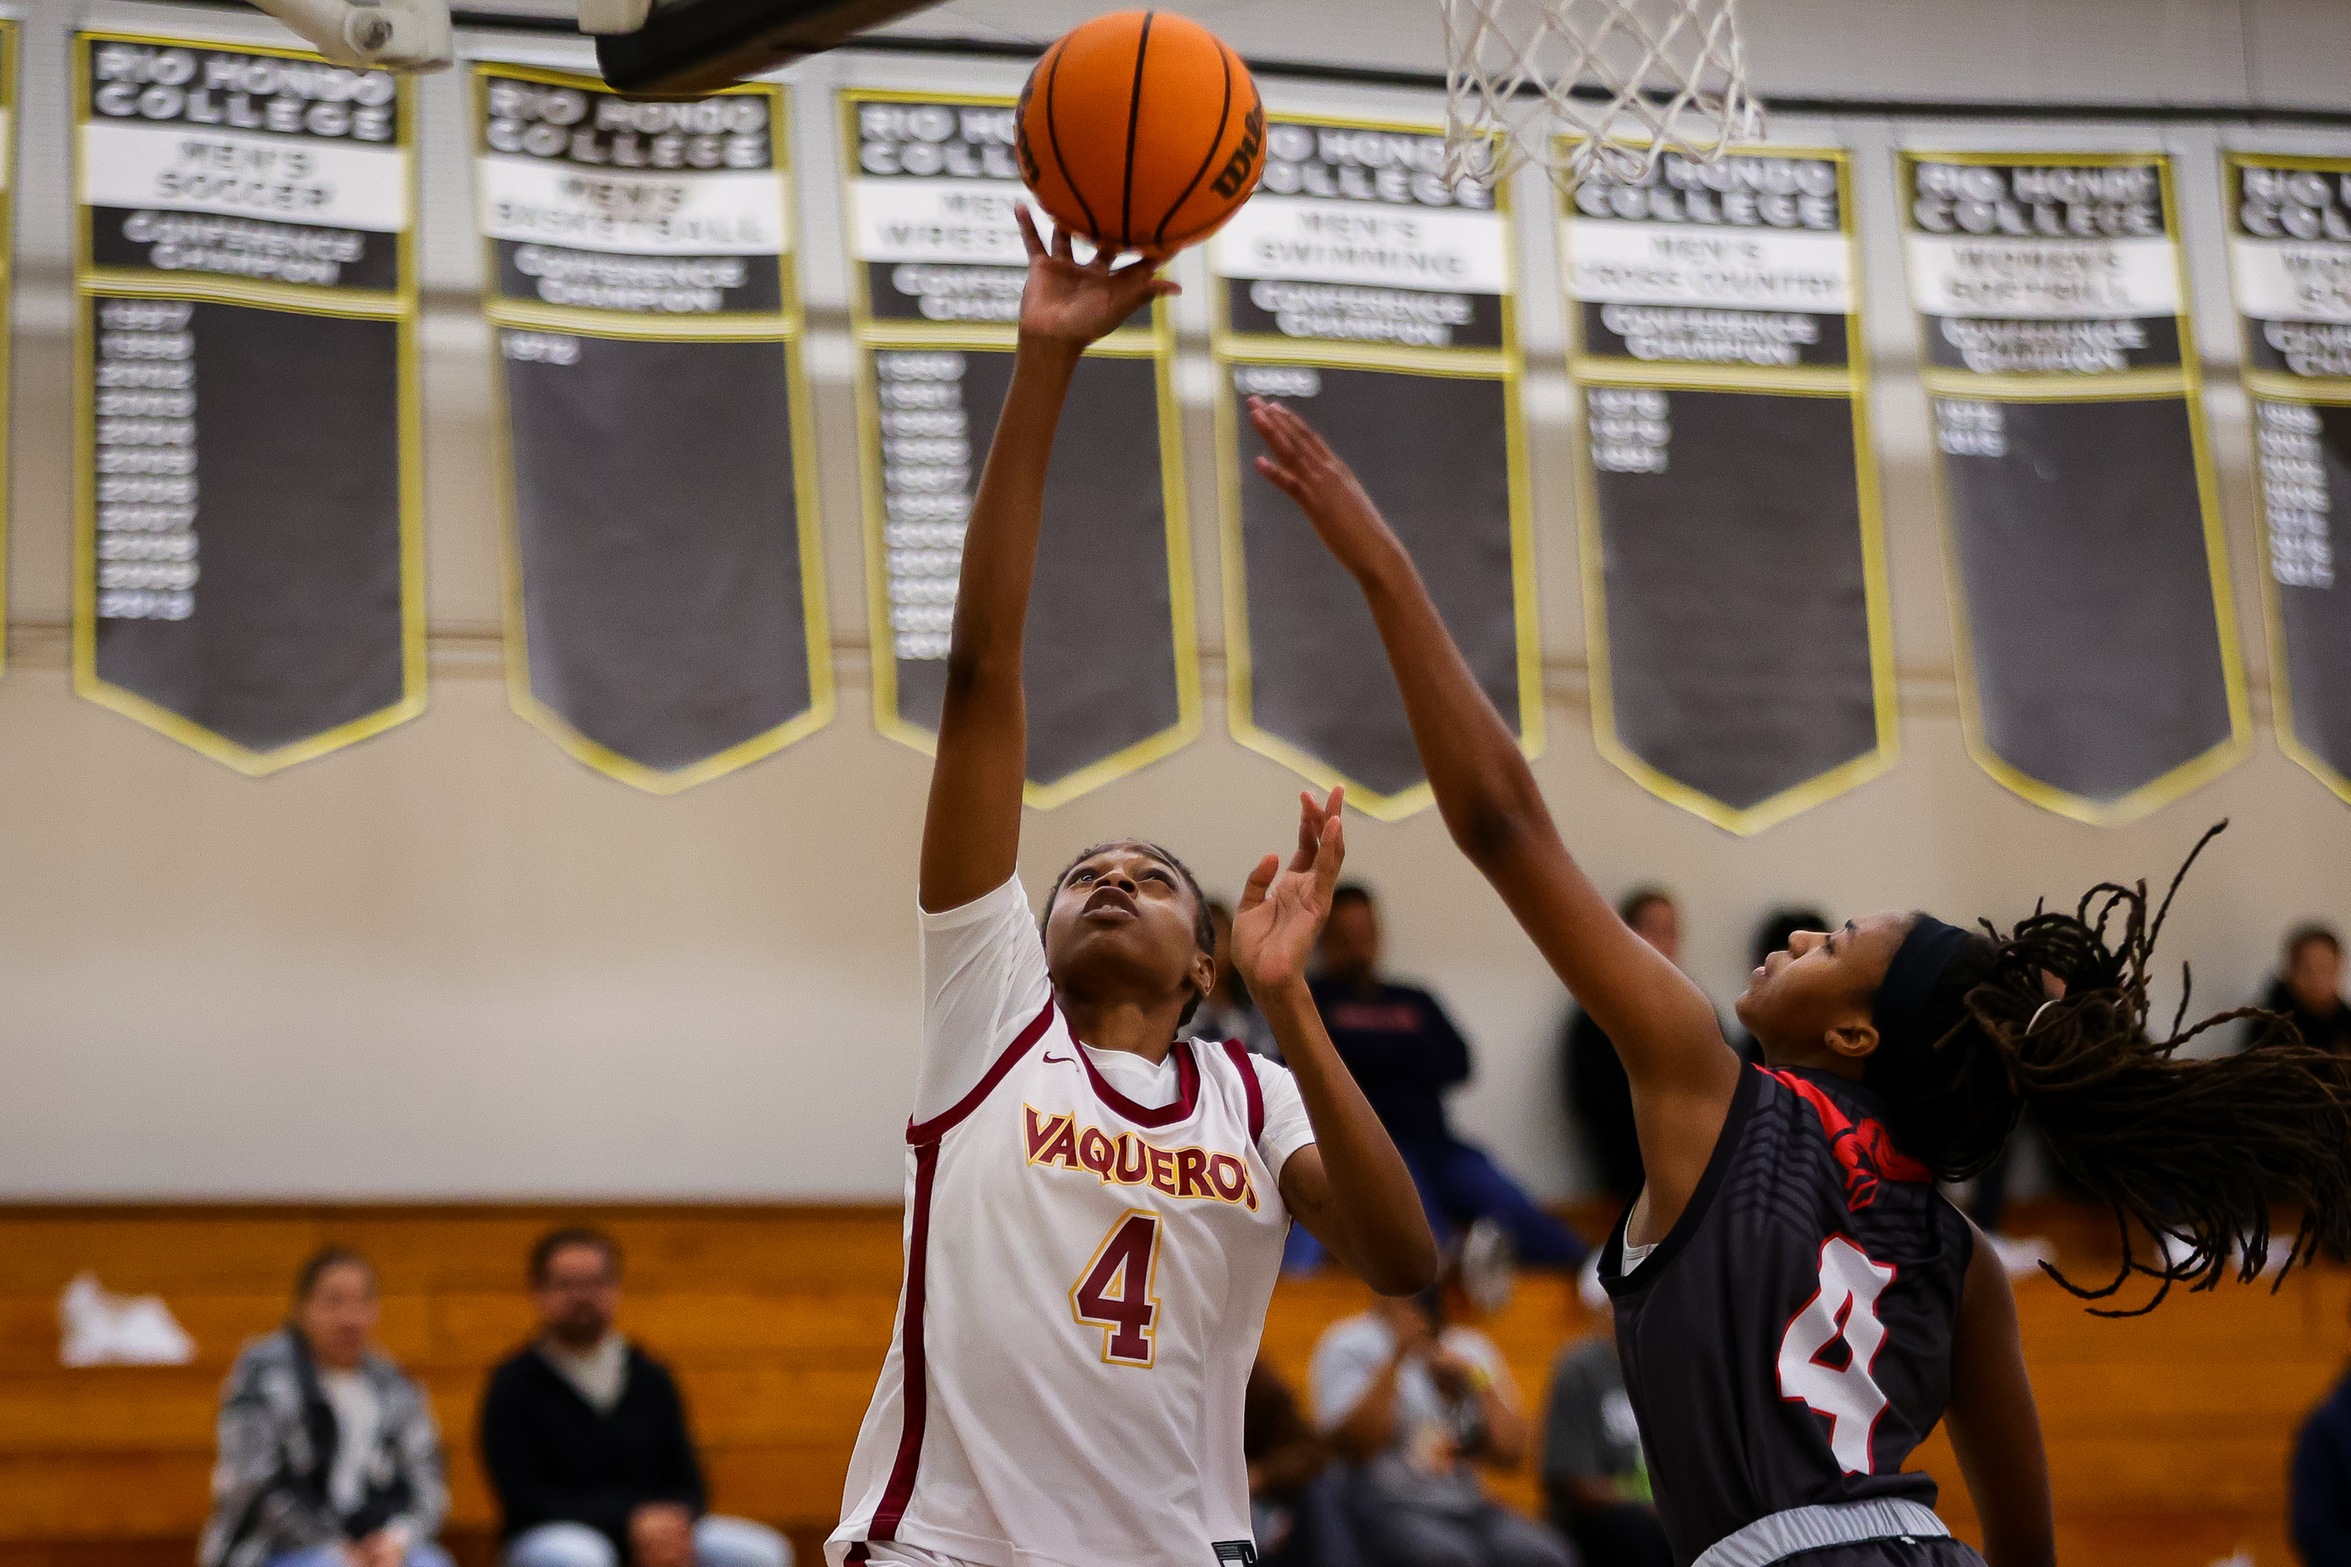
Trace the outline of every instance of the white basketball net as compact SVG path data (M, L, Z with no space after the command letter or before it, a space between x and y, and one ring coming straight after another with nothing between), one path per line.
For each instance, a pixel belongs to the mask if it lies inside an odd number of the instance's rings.
M1732 144L1756 140L1762 133L1762 109L1749 95L1733 0L1441 0L1448 46L1448 168L1453 178L1496 184L1529 161L1549 169L1562 188L1571 190L1596 169L1627 182L1645 178L1668 149L1710 163Z

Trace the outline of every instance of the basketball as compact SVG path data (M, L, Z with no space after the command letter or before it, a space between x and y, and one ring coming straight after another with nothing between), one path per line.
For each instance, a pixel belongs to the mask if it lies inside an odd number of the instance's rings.
M1232 50L1199 24L1164 10L1102 16L1067 33L1040 59L1022 93L1017 114L1018 153L1026 185L1056 225L1118 250L1171 250L1199 242L1219 228L1253 192L1263 167L1264 110L1248 68Z

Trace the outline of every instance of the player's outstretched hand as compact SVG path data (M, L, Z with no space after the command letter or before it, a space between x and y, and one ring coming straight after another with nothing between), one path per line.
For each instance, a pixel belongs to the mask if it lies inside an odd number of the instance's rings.
M1401 548L1390 529L1352 470L1302 417L1285 405L1259 397L1249 399L1249 416L1267 451L1254 462L1259 473L1298 503L1327 547L1350 572L1360 575L1388 552Z
M1315 941L1329 913L1344 856L1342 812L1343 789L1334 787L1320 802L1311 791L1302 791L1298 846L1286 867L1275 853L1266 855L1247 880L1233 924L1234 961L1250 991L1263 997L1302 982Z
M1148 250L1122 266L1114 265L1116 253L1104 247L1087 263L1076 262L1070 232L1058 229L1048 249L1026 204L1018 207L1018 220L1029 257L1029 267L1018 326L1023 336L1085 347L1114 331L1151 299L1180 293L1179 285L1158 275L1169 257Z

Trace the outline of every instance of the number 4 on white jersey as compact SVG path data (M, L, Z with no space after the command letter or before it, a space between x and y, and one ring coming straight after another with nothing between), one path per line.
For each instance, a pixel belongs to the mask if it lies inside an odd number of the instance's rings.
M1777 1354L1777 1373L1782 1396L1829 1417L1831 1452L1846 1473L1867 1474L1872 1468L1871 1436L1888 1399L1869 1375L1887 1332L1876 1311L1876 1300L1897 1275L1894 1266L1877 1263L1847 1237L1833 1236L1822 1246L1818 1293L1790 1319ZM1824 1364L1820 1355L1840 1339L1846 1347L1845 1365Z

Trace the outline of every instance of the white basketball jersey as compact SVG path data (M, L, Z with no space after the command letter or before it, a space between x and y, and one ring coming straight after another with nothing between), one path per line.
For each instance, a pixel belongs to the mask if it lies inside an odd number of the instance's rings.
M1179 1041L1164 1064L1078 1046L1051 997L1039 935L1017 880L963 908L923 917L927 1047L909 1143L904 1279L894 1339L858 1439L828 1559L839 1567L889 1543L991 1567L1204 1567L1253 1560L1242 1430L1243 1394L1278 1271L1289 1217L1277 1190L1281 1163L1313 1137L1290 1074L1234 1045Z

